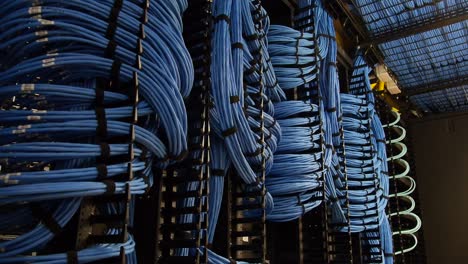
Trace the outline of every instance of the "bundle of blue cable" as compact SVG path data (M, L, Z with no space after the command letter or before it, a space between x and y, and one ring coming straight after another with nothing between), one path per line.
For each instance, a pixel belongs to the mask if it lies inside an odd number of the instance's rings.
M275 206L272 212L266 216L269 221L289 221L297 218L310 211L321 203L322 171L322 157L319 107L312 103L310 91L306 96L298 99L297 93L287 101L274 103L275 111L274 117L280 125L282 133L282 137L275 154L273 167L268 175L266 183L268 189L273 196ZM280 86L285 92L290 94L297 87L303 87L317 78L318 57L322 56L321 51L317 49L313 34L301 32L285 26L272 25L268 34L268 50L271 56L274 69Z
M0 188L0 206L9 213L0 215L0 227L3 234L16 233L11 239L0 241L0 263L64 263L70 256L65 253L31 256L26 255L42 249L70 220L79 208L83 197L126 193L128 188L132 196L144 193L152 182L152 166L164 167L184 157L186 150L187 117L183 100L190 92L194 76L192 62L181 36L182 26L181 15L187 7L187 1L162 1L152 6L143 0L121 1L44 0L39 3L22 0L14 0L0 6L0 49L4 55L0 60L0 97L2 101L0 153L2 168ZM79 262L89 262L119 256L121 247L125 249L129 263L136 263L135 246L131 235L125 243L99 244L75 252ZM119 83L131 82L136 75L141 98L136 106L139 119L137 126L128 120L135 114L131 91L119 87ZM114 215L122 210L123 204L108 204L99 210L102 214ZM122 143L99 143L108 138L127 138ZM129 167L134 177L129 181L119 181L120 175L128 173ZM37 211L29 207L38 208L45 215L50 215L48 221L37 219ZM118 235L124 231L116 228L108 228L105 234ZM110 87L104 87L98 79L114 79ZM117 160L133 151L131 163ZM130 226L133 221L133 200L130 204ZM135 138L131 144L127 143L128 138ZM134 137L129 134L134 126Z
M378 192L375 187L374 173L377 165L377 158L373 151L373 140L375 140L371 129L371 113L374 109L368 102L366 95L359 95L341 94L341 102L343 114L343 121L346 165L347 173L347 182L349 189L347 194L349 201L349 208L344 208L344 211L348 210L350 217L351 232L358 232L377 227L370 224L377 216L376 199ZM366 76L369 69L363 66L361 62L362 58L358 57L355 61L355 69L352 76ZM363 80L357 81L355 85L366 85L369 83ZM343 180L342 175L337 175ZM343 197L346 193L340 193Z
M252 155L263 146L267 155L266 170L272 165L272 152L270 148L278 138L271 133L270 143L262 146L258 143L258 137L251 127L256 125L257 121L248 114L257 114L263 110L251 106L247 106L245 102L253 99L244 96L243 77L243 58L239 56L247 45L235 45L233 44L245 42L242 38L242 34L239 16L247 11L250 17L250 1L214 1L213 8L213 13L215 17L214 33L213 38L212 93L214 106L211 112L214 134L222 139L233 165L245 183L259 188L264 183L260 182L254 169L260 165L261 161L260 155ZM235 21L239 22L236 27L229 25ZM239 4L248 5L243 10ZM276 126L272 126L273 131L279 131ZM268 121L273 124L273 119L264 118ZM258 88L251 85L249 88L253 90ZM270 134L268 131L259 131Z
M374 110L374 97L370 87L369 75L370 69L365 62L363 57L359 55L355 60L353 74L351 78L350 90L351 94L341 94L341 106L343 114L344 146L344 152L339 152L340 158L345 160L347 179L345 184L345 176L336 169L335 183L337 190L338 197L347 197L349 204L345 204L344 200L340 199L342 212L332 214L332 222L342 222L341 218L336 219L336 215L349 215L349 226L344 226L338 229L346 233L348 229L352 232L364 232L364 237L368 237L367 241L368 245L375 245L370 249L373 253L378 252L382 253L381 259L388 263L392 258L387 255L393 253L391 238L391 231L385 211L389 194L389 184L385 137L382 125L378 116ZM344 191L339 187L347 184L349 188ZM379 244L383 247L380 249L374 246ZM378 232L368 232L378 228Z
M324 172L325 194L335 221L342 223L346 222L345 216L338 201L339 192L336 188L343 188L344 184L339 179L340 177L344 179L344 166L342 166L343 160L338 153L342 148L342 113L340 103L340 91L337 67L337 46L333 19L324 9L322 1L318 0L302 0L297 2L301 11L297 17L297 26L315 34L318 40L317 46L320 51L320 69L318 86L320 95L320 118L322 122L324 143L325 147L324 152L324 166L326 169ZM314 21L311 21L310 17L314 17Z
M208 217L208 242L212 244L223 195L224 178L231 165L236 171L245 184L246 191L255 190L260 190L265 183L261 181L262 173L270 172L273 162L273 153L277 147L277 143L281 135L279 125L273 118L274 110L272 100L277 101L283 99L284 95L278 84L269 58L265 36L269 25L269 20L265 11L258 2L249 0L236 1L214 0L213 5L214 29L213 33L211 74L212 78L212 88L211 93L213 104L210 114L213 133L211 139L211 170L209 198L210 213ZM209 251L208 256L210 263L230 263L230 260ZM273 209L273 201L270 194L266 192L265 199L267 213ZM262 212L258 210L244 210L244 217L258 217ZM246 199L245 203L253 202Z

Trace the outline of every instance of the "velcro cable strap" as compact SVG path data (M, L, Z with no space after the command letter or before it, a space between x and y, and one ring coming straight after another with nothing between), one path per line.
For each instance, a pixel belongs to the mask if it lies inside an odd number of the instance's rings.
M49 211L37 204L30 204L29 206L32 213L33 217L41 221L44 226L48 229L55 235L59 234L62 230L62 228Z
M100 144L100 148L101 154L100 158L102 161L106 161L109 160L110 156L110 147L108 143L103 142L101 143Z
M211 172L212 176L224 177L225 175L225 174L224 170L220 169L211 169Z
M231 22L231 20L229 16L225 14L221 14L219 15L214 18L214 23L216 23L220 21L224 21L228 23L226 24L230 24Z
M113 58L115 54L117 46L117 44L114 39L110 39L106 48L105 53L105 57L108 58Z
M121 10L123 2L123 0L115 0L114 3L114 4L109 15L109 23L108 27L106 31L106 38L111 39L113 39L117 28L117 20Z
M96 106L95 111L97 123L96 132L97 135L102 138L106 138L108 136L107 121L106 115L105 112L105 108L101 106Z
M119 87L120 73L122 62L119 60L114 60L111 69L111 74L110 78L112 82L111 88L115 88Z
M222 136L225 138L230 136L236 133L238 130L236 126L234 126L222 132Z
M116 189L116 185L114 181L109 180L105 180L101 182L106 185L106 190L104 194L105 195L111 195L115 193Z
M108 177L108 174L107 165L100 163L101 164L97 164L96 167L98 174L97 179L103 179Z
M254 157L260 155L262 152L262 148L257 148L256 151L249 153L247 153L243 154L247 157Z
M233 43L231 46L232 49L241 49L242 51L243 47L243 44L240 42L235 42L237 43Z
M323 37L328 38L334 40L336 40L335 36L330 35L326 34L317 34L317 37Z
M231 104L239 102L240 100L239 96L230 96L230 102Z
M252 41L257 40L259 39L259 35L258 34L246 35L244 33L243 38L247 41Z

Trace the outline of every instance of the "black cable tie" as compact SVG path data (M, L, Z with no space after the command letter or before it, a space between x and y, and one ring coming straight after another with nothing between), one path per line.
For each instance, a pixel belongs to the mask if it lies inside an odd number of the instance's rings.
M104 179L108 177L108 174L107 165L100 163L96 165L97 173L98 171L97 179L99 180Z
M113 39L114 36L117 28L117 24L114 22L109 22L109 24L107 28L106 34L106 38L109 39ZM114 12L114 9L112 9L111 14Z
M145 160L147 159L148 151L146 147L142 146L140 146L141 151L140 158L141 160Z
M112 83L111 82L111 87L115 89L119 87L120 73L122 62L119 60L114 60L111 69L111 74L110 79Z
M259 58L255 58L251 60L250 59L249 63L251 66L251 68L257 66L255 65L259 65L261 63Z
M257 34L247 35L243 34L243 38L247 41L252 41L257 40L259 39L259 35Z
M299 23L299 21L303 20L307 20L310 18L303 18L299 20L296 20L295 23L298 24L297 29L305 29L309 27L314 28L315 28L315 25L313 20L310 21L310 22L302 24ZM313 32L313 30L309 30L312 32Z
M333 147L334 146L330 144L326 144L325 147L329 149L332 149Z
M239 96L230 96L230 102L231 104L239 102L240 100Z
M214 23L218 23L220 21L224 21L228 23L226 24L230 24L231 22L231 20L229 16L225 14L221 14L217 16L214 19Z
M107 138L108 134L107 120L105 112L105 108L101 106L96 106L95 109L96 120L97 122L96 133L99 137L103 138Z
M261 51L262 51L262 47L260 46L258 49L251 51L251 55L255 57L256 56L260 55ZM258 59L257 60L258 62Z
M275 118L274 120L270 126L266 126L267 129L271 129L272 128L277 124L277 120Z
M223 177L225 176L225 171L221 169L211 169L211 174L212 176Z
M29 207L32 213L33 217L41 221L42 224L50 231L55 235L57 235L62 231L62 227L60 225L53 216L51 212L37 204L33 203L28 206Z
M109 59L114 58L115 52L116 52L117 44L114 39L110 39L107 46L105 50L105 54L104 56Z
M317 34L317 37L323 37L328 38L334 40L336 40L336 37L331 35L325 34Z
M326 111L329 113L336 112L337 108L336 110L336 107L332 107L334 108L328 108Z
M104 194L105 195L113 195L115 193L116 189L116 185L114 181L110 180L105 180L101 182L106 185L106 190Z
M77 264L79 263L78 259L78 255L77 251L68 251L67 254L67 264Z
M100 157L101 161L105 162L108 161L108 160L110 156L110 148L109 144L105 142L101 142L100 145L100 149L101 153Z
M236 126L232 126L234 127L228 128L228 129L223 131L222 134L223 137L225 138L230 136L236 133L238 130Z
M106 38L111 39L113 39L117 28L117 20L121 10L123 4L123 0L115 0L114 3L114 4L108 17L109 17L109 22L108 27L106 31Z
M232 49L239 49L243 50L243 44L240 42L235 42L237 43L233 43L231 46Z
M246 75L250 75L256 72L256 67L255 67L256 65L254 64L252 65L251 65L249 69L245 70L244 73Z
M260 126L256 127L252 127L251 129L254 133L258 133L262 132L262 127Z
M260 155L262 151L262 148L258 147L260 148L258 148L253 152L248 153L244 153L245 156L248 157L254 157Z

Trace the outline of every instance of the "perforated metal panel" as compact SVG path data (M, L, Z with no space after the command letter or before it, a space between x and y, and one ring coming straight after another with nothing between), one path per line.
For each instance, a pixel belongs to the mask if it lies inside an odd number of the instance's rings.
M457 87L444 90L431 92L413 96L411 97L411 101L419 107L424 111L430 113L446 112L455 111L468 111L468 84L463 86Z

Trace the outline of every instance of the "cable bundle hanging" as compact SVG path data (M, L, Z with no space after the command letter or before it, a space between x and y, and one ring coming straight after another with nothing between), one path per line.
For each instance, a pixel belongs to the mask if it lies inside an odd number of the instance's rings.
M381 123L374 110L374 98L370 87L370 83L368 75L370 70L367 66L362 56L358 56L355 60L353 73L350 85L351 94L341 94L341 107L343 112L344 150L337 152L345 162L346 170L346 175L335 169L334 175L335 179L334 183L337 187L337 192L341 206L332 209L341 211L332 214L332 220L338 223L342 222L340 215L348 215L348 225L337 228L342 232L363 232L365 239L361 242L369 247L368 260L372 262L381 262L385 261L384 253L392 254L391 241L388 237L390 231L384 210L387 204L389 187L386 162L385 137ZM346 184L347 188L341 188Z
M270 170L273 161L272 157L281 133L279 126L273 119L273 105L269 97L279 100L284 96L279 88L272 68L268 55L264 36L268 26L268 18L266 13L261 7L260 3L255 3L249 0L244 1L214 1L212 7L214 27L212 44L213 48L211 72L212 80L212 108L210 112L210 116L213 133L211 138L213 155L211 170L210 187L210 207L208 241L212 242L223 194L224 178L231 164L245 184L242 188L244 193L259 192L254 201L242 198L240 206L236 206L243 217L256 218L273 207L271 196L266 192L264 184L264 174ZM211 252L207 253L210 260L228 262L230 261L219 256L209 256L215 253ZM254 207L259 203L260 208Z
M299 217L321 204L322 170L321 132L319 106L311 102L312 87L304 86L315 80L318 72L319 58L324 57L313 34L299 31L284 26L272 25L268 34L268 50L271 56L274 69L280 86L288 96L288 101L275 103L275 117L280 125L282 132L282 138L275 154L275 158L273 167L267 178L267 188L272 193L276 208L266 217L272 221L289 221Z
M151 6L148 1L101 1L97 2L45 0L39 3L27 1L12 1L0 7L1 21L0 48L6 55L1 58L0 95L2 100L1 123L7 125L1 129L2 183L0 187L0 204L6 210L15 205L9 216L13 219L26 215L29 207L35 217L24 223L23 227L30 225L37 227L9 241L0 241L0 263L32 262L39 263L62 263L68 261L97 261L111 257L127 258L129 263L136 263L133 238L127 231L133 221L133 195L143 194L152 183L152 170L153 160L160 168L184 158L186 150L187 117L183 100L190 92L194 76L192 64L181 35L181 15L187 5L186 1L165 1ZM80 204L92 208L91 225L118 221L119 225L110 225L100 234L87 234L78 249L67 253L19 257L41 249L60 232L79 208ZM2 216L2 226L8 229L17 224ZM100 196L92 201L91 196Z
M242 8L237 2L225 1L214 1L213 12L215 19L213 39L213 64L212 68L213 84L212 94L214 106L211 112L213 129L216 135L222 138L228 152L233 165L246 184L260 187L262 184L253 168L260 166L262 158L256 152L263 147L267 153L266 162L267 171L272 163L270 146L276 145L272 142L263 146L257 142L258 137L250 126L258 123L255 119L246 117L243 110L245 101L254 99L244 98L243 77L243 67L242 48L246 45L233 45L241 42L242 26L232 27L233 32L230 32L230 24L241 19L242 12L247 12L250 17L250 1L238 1L246 7ZM247 107L247 113L258 114L259 109ZM269 134L272 141L278 140L270 132L261 130L261 132ZM274 125L273 118L269 118L270 125ZM277 127L271 126L277 131Z

